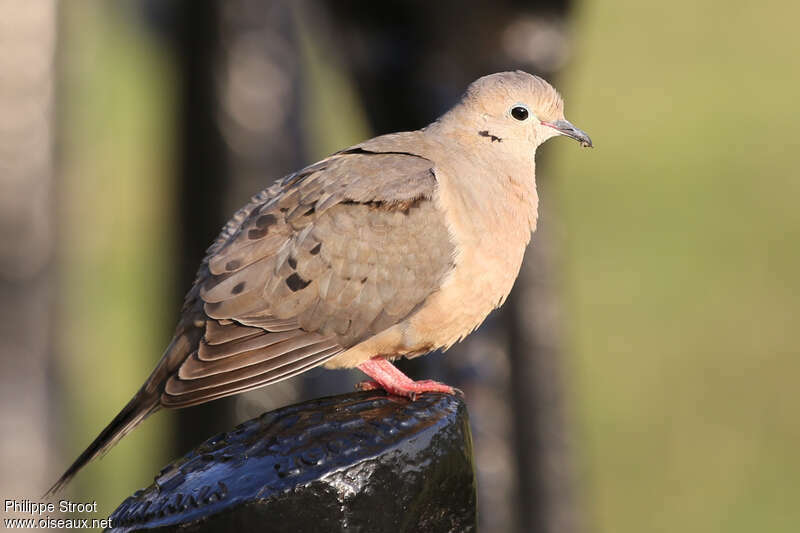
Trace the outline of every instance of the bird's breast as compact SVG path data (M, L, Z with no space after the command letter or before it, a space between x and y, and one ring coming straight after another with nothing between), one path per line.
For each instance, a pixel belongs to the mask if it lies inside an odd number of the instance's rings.
M505 301L519 272L526 247L536 224L538 201L532 175L518 180L512 179L495 180L495 187L448 189L446 181L439 192L438 203L445 212L452 239L456 248L455 266L440 288L410 320L406 332L406 343L409 348L425 339L434 341L435 347L448 347L463 338L480 325L489 313Z
M496 187L478 187L473 189L448 179L447 174L437 172L438 187L435 201L437 209L444 215L455 250L454 265L443 281L441 287L432 293L414 313L402 322L351 348L327 363L327 367L353 367L376 355L389 357L421 355L439 348L447 348L467 335L480 325L490 312L503 303L510 291L519 272L525 250L535 226L538 200L531 170L530 175L525 174L522 179L500 181Z

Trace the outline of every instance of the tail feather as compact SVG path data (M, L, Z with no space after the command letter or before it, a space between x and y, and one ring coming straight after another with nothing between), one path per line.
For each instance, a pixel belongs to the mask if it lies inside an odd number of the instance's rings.
M61 490L75 475L80 470L93 459L103 454L148 416L159 409L158 395L148 395L142 390L133 397L129 402L81 454L50 489L45 493L45 497L52 495Z

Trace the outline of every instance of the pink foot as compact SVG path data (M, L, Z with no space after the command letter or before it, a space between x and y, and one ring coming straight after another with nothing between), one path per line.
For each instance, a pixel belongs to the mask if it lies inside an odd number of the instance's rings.
M405 375L387 360L381 357L377 357L359 365L358 368L374 380L360 383L356 387L361 390L376 390L383 389L389 394L406 397L414 400L418 394L426 392L437 392L449 394L461 392L445 384L430 380L414 381Z

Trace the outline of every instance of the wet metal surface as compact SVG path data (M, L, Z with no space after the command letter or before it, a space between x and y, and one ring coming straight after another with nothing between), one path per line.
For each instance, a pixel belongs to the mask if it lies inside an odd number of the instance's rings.
M303 532L318 531L462 532L474 530L476 502L471 440L465 403L460 398L439 394L425 394L412 401L371 391L318 399L270 412L210 439L160 472L152 485L127 498L111 516L116 531L150 530Z

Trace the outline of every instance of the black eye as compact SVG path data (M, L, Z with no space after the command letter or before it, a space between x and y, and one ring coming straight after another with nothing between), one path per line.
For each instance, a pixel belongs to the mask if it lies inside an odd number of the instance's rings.
M527 119L529 115L528 110L524 107L520 106L516 106L511 109L511 114L516 120L523 121Z

